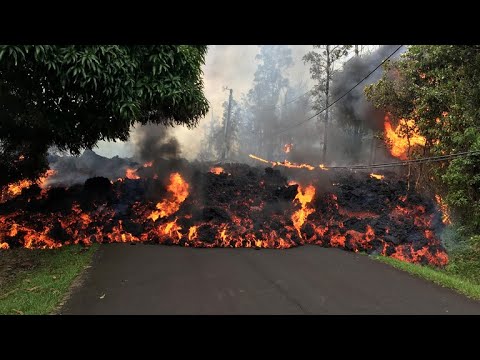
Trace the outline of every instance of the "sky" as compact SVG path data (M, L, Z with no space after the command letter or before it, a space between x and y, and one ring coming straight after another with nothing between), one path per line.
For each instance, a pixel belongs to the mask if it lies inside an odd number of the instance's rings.
M205 95L210 104L210 110L206 117L201 120L197 128L191 130L181 126L176 127L171 131L171 135L175 136L181 145L182 156L190 160L195 158L199 150L204 128L209 122L213 113L215 118L221 117L223 102L228 100L229 92L224 87L232 88L234 99L240 99L242 94L246 94L252 85L258 61L255 57L259 51L259 45L210 45L203 68L204 90ZM288 70L287 74L292 85L303 82L310 86L311 82L308 65L303 64L302 56L312 49L312 45L290 45L294 65ZM133 147L130 142L106 142L102 141L94 151L101 155L109 157L117 155L121 157L129 157L133 155ZM135 137L135 129L131 134Z

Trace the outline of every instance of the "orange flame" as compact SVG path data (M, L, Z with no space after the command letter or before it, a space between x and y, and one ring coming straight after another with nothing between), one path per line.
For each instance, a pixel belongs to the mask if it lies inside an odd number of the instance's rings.
M436 201L439 206L442 213L442 220L443 224L447 225L451 224L450 215L450 213L447 205L441 197L440 195L436 194L435 197Z
M249 157L262 162L266 163L270 163L269 161L256 156L251 154L249 154Z
M197 231L198 226L191 226L189 229L188 239L190 240L194 240L197 239L198 236Z
M8 185L7 187L7 191L10 196L15 196L19 195L22 191L24 189L30 187L33 183L32 181L28 180L20 180L20 181Z
M50 169L46 171L46 173L37 180L38 185L43 189L46 188L47 184L47 182L52 175L53 177L56 173L56 171L52 169Z
M147 162L143 164L143 168L144 166L145 168L148 167L152 167L153 163L153 161L149 161L151 162Z
M298 185L297 194L294 200L298 200L301 205L301 209L297 210L292 216L292 221L301 239L302 237L300 229L309 215L315 211L313 208L307 208L307 204L310 203L315 195L315 187L311 185L308 185L303 192L301 186Z
M374 178L378 180L382 180L386 177L383 175L371 173L370 176L372 178Z
M286 160L283 162L272 162L273 166L279 165L277 166L283 166L289 168L295 168L299 169L301 168L305 168L311 171L315 169L315 167L311 165L307 164L298 164L292 163Z
M212 167L210 170L210 172L216 175L218 175L224 172L224 169L221 167Z
M289 153L292 149L293 148L293 144L291 143L287 143L289 144L285 144L283 149L285 153Z
M385 134L386 137L389 141L391 146L390 151L393 156L398 158L402 160L407 160L408 156L409 147L412 147L416 145L425 146L426 138L415 132L415 121L412 119L409 120L401 119L398 126L394 129L393 129L388 115L386 115L384 124ZM402 127L412 130L410 139L406 136L400 135Z
M129 179L135 180L140 178L141 177L136 174L137 170L136 169L128 168L127 167L125 177Z
M7 185L5 190L2 190L1 202L8 199L8 198L12 198L17 196L21 194L23 190L32 186L36 182L43 190L46 186L46 183L50 176L54 175L56 172L50 169L45 172L45 174L39 177L35 182L27 179L24 179L17 182L13 183Z
M295 168L299 169L303 168L307 169L311 171L315 169L315 167L311 165L305 163L301 164L292 163L287 160L283 162L273 161L269 161L256 156L249 153L249 157L256 160L269 164L273 166L283 166L289 168ZM322 166L319 167L323 169L324 170L326 170L326 168Z
M170 199L165 199L155 205L158 210L154 211L147 217L155 221L160 217L161 218L166 217L178 211L181 205L189 195L189 185L182 177L179 173L172 173L170 176L170 183L167 188L167 190L170 194Z

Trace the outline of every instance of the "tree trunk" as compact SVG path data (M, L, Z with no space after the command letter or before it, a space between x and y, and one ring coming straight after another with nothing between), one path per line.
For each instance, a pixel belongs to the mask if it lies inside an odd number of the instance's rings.
M326 58L327 62L326 71L326 78L325 101L325 120L324 137L323 148L322 159L322 163L325 164L326 162L327 143L328 139L328 133L329 111L329 95L330 71L331 62L330 53L330 45L326 45Z

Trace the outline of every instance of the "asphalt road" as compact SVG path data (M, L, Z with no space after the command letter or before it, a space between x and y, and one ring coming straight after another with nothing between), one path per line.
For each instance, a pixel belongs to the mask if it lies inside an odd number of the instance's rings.
M480 303L376 261L367 256L336 249L327 249L316 246L307 246L286 250L218 249L203 249L148 245L111 244L102 246L95 255L92 266L87 272L82 286L78 287L62 309L61 314L480 314Z

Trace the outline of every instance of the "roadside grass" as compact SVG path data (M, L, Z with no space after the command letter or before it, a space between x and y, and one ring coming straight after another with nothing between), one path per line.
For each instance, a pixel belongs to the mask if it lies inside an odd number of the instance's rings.
M449 263L444 269L404 262L390 257L376 256L375 259L417 276L433 282L437 284L454 290L476 300L480 300L480 236L479 235L458 241L454 247L446 243L447 249L449 252Z
M79 246L67 246L59 249L45 250L13 249L0 253L0 265L8 270L0 274L3 278L0 284L0 314L35 314L39 315L50 314L61 303L75 279L88 265L98 245L94 245L89 248L83 248Z
M444 269L436 269L429 267L405 262L397 259L381 256L377 256L376 259L380 261L388 264L394 267L430 281L442 286L455 290L473 299L480 300L480 284L476 284L465 278L460 275L456 275L449 273L448 268Z

